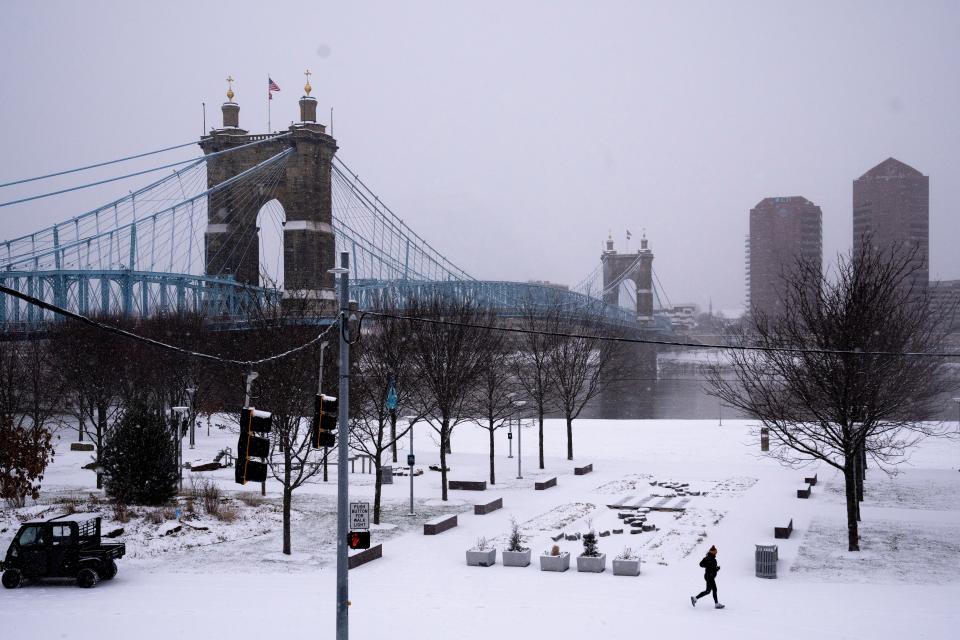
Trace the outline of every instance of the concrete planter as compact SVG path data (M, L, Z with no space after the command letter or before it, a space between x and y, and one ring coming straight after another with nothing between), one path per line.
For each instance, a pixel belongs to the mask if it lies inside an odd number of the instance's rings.
M531 561L531 549L527 549L523 551L513 551L505 550L501 552L502 556L502 562L504 566L515 567L525 567L529 565Z
M549 555L540 555L540 565L541 571L563 572L569 570L570 560L570 554L567 552L563 552L557 556Z
M634 559L615 559L612 561L613 571L613 575L624 576L638 576L640 572L641 561L638 557Z
M466 551L466 560L468 566L481 566L486 567L493 566L496 562L496 549L492 548L493 549L479 551L477 550L470 550Z
M581 555L577 557L577 572L590 572L599 573L605 571L606 559L606 554L601 554L598 556L585 556Z

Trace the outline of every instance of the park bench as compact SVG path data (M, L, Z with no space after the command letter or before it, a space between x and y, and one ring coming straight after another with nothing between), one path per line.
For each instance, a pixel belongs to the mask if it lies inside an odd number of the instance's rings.
M535 482L535 490L545 490L549 488L557 486L557 478L553 477L543 481Z
M817 478L817 474L816 474L812 477L806 477L804 480L807 484L811 486L815 486L816 485L818 480Z
M371 561L382 557L382 546L380 543L358 553L348 556L348 569L352 569L367 563Z
M476 504L474 506L474 515L485 515L494 511L502 508L503 505L502 498L497 498L488 502Z
M807 485L803 488L797 488L797 498L806 499L810 497L812 489L812 485Z
M578 476L587 474L593 471L592 463L583 466L574 468L574 474Z
M780 539L788 539L792 533L793 529L792 517L786 527L775 527L774 530L775 534L775 538Z
M437 517L424 523L424 535L435 535L441 533L458 525L457 515L455 514Z
M484 491L487 487L487 481L473 481L449 480L448 485L450 490Z

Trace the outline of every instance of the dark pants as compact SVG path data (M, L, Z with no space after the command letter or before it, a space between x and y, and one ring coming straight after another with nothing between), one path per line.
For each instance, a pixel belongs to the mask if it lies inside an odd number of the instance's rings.
M718 601L717 588L715 578L709 577L705 577L706 585L706 589L695 597L698 599L698 600L712 592L714 601L716 604Z

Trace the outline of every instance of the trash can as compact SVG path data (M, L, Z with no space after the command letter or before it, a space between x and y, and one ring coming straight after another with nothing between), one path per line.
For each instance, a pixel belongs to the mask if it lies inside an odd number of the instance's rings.
M755 556L756 568L755 573L756 577L773 579L777 578L778 545L756 545Z
M392 465L384 465L380 467L380 478L382 484L393 484L393 474Z

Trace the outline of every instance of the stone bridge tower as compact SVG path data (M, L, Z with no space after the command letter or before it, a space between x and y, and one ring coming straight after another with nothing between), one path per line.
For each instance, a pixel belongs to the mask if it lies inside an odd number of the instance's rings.
M603 298L606 303L615 306L619 304L620 283L624 280L631 280L635 286L636 308L637 319L643 324L653 324L653 298L652 271L653 253L648 247L648 242L645 236L641 239L641 248L635 253L618 253L614 248L613 238L608 236L605 250L601 256L603 268Z
M260 140L269 140L242 150L216 157L208 161L208 188L250 168L287 149L294 149L278 175L267 181L268 170L259 176L260 185L252 186L245 179L208 197L208 224L205 236L206 274L212 276L231 275L239 282L259 287L259 243L257 217L262 206L272 199L278 200L287 216L283 231L284 301L309 301L308 307L324 313L335 308L334 277L326 271L335 266L335 243L332 225L331 190L331 163L337 148L336 142L316 120L317 99L310 96L309 71L300 104L300 122L291 125L286 136L276 134L252 135L239 127L239 106L233 99L232 85L227 91L227 102L222 104L223 126L200 139L199 146L208 154Z

